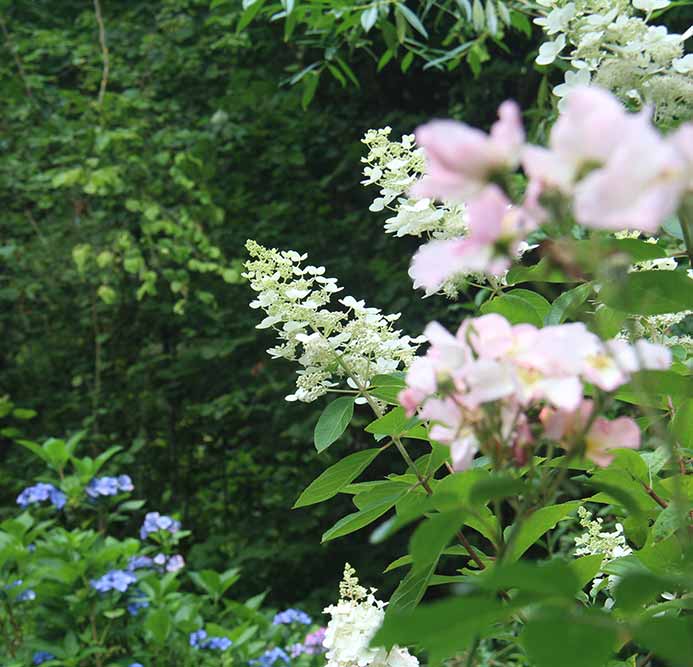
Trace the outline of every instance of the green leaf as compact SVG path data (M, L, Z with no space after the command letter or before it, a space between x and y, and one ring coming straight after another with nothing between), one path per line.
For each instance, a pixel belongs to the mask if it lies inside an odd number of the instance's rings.
M547 562L518 562L507 564L503 564L486 571L474 578L474 583L485 590L498 591L510 589L517 589L524 592L546 596L562 597L572 600L575 594L581 587L577 574L571 567L572 563L558 558Z
M544 322L545 326L562 324L568 316L584 303L589 297L593 290L591 283L585 283L563 293L552 303L549 311L545 317Z
M548 301L537 293L522 289L515 289L484 303L480 309L483 314L496 313L503 315L511 324L528 323L541 327L545 318L551 307Z
M374 499L372 503L366 505L357 512L348 515L339 520L329 529L322 535L321 542L326 542L330 540L338 538L356 531L370 524L394 506L397 501L407 492L408 488L406 486L397 491L391 491L388 495L384 496L379 495Z
M428 34L420 20L405 4L398 4L396 7L396 12L399 12L411 26L425 38L428 38Z
M604 667L615 651L618 634L616 624L608 614L597 610L589 610L582 613L570 613L565 608L545 609L528 619L521 635L520 639L533 665L537 667L555 667L559 655L562 667Z
M299 497L292 508L298 508L324 501L334 496L363 472L382 450L377 448L372 448L351 454L327 469L307 487Z
M676 408L675 414L670 426L671 432L678 442L680 446L687 448L693 448L693 397L681 402Z
M388 375L377 375L372 379L371 384L370 393L377 398L393 405L399 405L398 395L406 386L403 373L396 373Z
M688 616L683 618L674 618L668 617L652 618L645 621L636 628L633 634L637 643L670 663L671 667L691 667L693 663L693 616Z
M542 258L537 264L530 267L520 266L512 267L509 271L506 279L508 284L511 285L528 282L557 282L559 283L568 282L567 277L562 272L551 265L547 258Z
M510 563L516 560L546 532L555 527L557 523L565 518L582 504L580 500L540 508L521 522L518 527L512 526L506 530L506 539L508 539L511 530L517 530L517 534L507 552L506 559Z
M415 426L418 420L416 417L407 418L404 408L398 406L383 416L370 423L365 429L366 432L378 435L397 436L404 434L408 430Z
M312 71L303 78L303 90L301 102L303 110L306 110L309 106L316 92L320 76L320 71Z
M479 633L486 630L501 619L513 613L509 604L505 609L495 597L486 593L449 598L443 601L420 606L414 610L414 605L403 605L390 603L382 626L372 641L373 646L389 646L393 644L419 646L429 654L429 664L436 664L465 650Z
M600 293L600 297L606 305L619 310L634 314L647 315L653 315L684 311L693 309L693 292L691 280L684 271L660 271L654 270L629 273L622 282L604 285Z
M486 21L490 34L495 36L498 32L498 21L495 6L493 0L486 0Z
M259 12L266 0L255 0L251 5L245 8L240 18L236 29L238 34L245 29L252 21Z
M144 625L145 629L150 633L156 644L163 645L169 635L171 628L171 619L167 609L161 608L149 613Z
M502 475L482 479L475 483L471 491L469 500L472 505L485 504L494 499L498 499L521 494L525 489L525 484L522 479L514 479L507 476Z
M354 397L340 397L328 404L321 414L315 427L314 432L314 444L317 451L320 452L324 451L342 435L348 426L353 416L354 408Z
M360 22L362 27L366 33L374 26L377 20L378 16L378 7L375 4L362 12L360 18Z
M437 562L442 552L456 533L462 523L464 513L458 510L441 513L423 521L417 528L410 541L410 552L412 556L415 570L429 566L433 561Z
M412 568L402 580L392 595L389 602L388 610L394 613L406 613L411 611L419 604L429 585L431 578L434 574L437 564L437 560L424 566L420 566L416 568Z

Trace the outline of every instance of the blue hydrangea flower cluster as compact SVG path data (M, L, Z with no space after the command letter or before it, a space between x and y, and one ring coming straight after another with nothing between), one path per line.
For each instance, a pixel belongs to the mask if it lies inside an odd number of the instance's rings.
M40 665L46 662L55 658L54 654L44 651L38 651L33 654L33 665Z
M144 522L140 530L140 535L141 539L146 539L148 535L162 530L174 533L180 530L181 526L180 522L175 520L168 516L162 515L158 512L150 512L145 515Z
M311 616L300 610L291 608L283 611L276 614L273 620L273 625L286 625L294 623L297 623L305 625L310 625L312 622Z
M127 667L142 667L144 666L140 663L132 663Z
M277 647L267 651L257 659L249 661L249 664L258 667L273 667L278 662L284 662L284 664L289 665L290 661L289 655L282 649Z
M126 592L129 586L137 582L137 578L131 573L124 570L115 569L108 572L100 578L91 581L91 586L99 592L104 593L112 590L116 590L120 592Z
M37 483L36 485L25 488L19 495L15 501L24 509L32 504L48 500L58 509L63 509L67 499L66 495L51 484L45 483Z
M140 569L153 568L153 561L151 557L145 556L134 556L129 559L127 567L128 572L132 572Z
M132 616L136 616L140 610L149 607L149 600L143 591L139 589L134 589L127 605L127 611Z
M207 633L203 628L190 634L189 639L190 646L197 649L223 651L227 650L232 645L232 641L226 637L208 637Z
M95 499L101 496L113 496L123 492L132 492L134 488L131 478L127 475L121 475L117 477L112 477L106 476L92 479L87 486L85 490L87 495L91 498Z
M36 593L31 589L26 589L18 594L15 599L18 602L30 601L36 599ZM6 591L20 586L24 583L22 579L18 579L13 582L5 586Z
M153 563L161 568L165 569L166 572L177 572L185 566L185 562L182 556L178 554L168 557L164 554L159 553L153 559Z

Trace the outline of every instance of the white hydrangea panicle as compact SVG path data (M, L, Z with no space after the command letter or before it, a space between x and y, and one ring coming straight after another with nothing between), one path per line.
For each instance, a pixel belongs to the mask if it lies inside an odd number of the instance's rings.
M332 296L342 291L335 278L325 277L325 268L302 264L307 257L294 251L281 251L266 248L251 240L245 245L251 257L245 264L245 277L258 296L249 306L264 311L266 316L256 328L273 328L279 340L277 345L268 349L269 356L298 362L302 368L297 371L296 391L288 396L286 400L312 402L343 381L350 381L349 386L359 390L367 387L374 376L406 368L414 357L418 347L425 339L421 337L413 339L392 327L400 314L383 315L379 309L365 306L364 302L348 296L338 300L345 310L332 310L331 305Z
M648 24L654 10L666 8L670 3L666 0L555 0L539 4L546 6L546 13L534 21L543 28L548 40L541 47L536 61L540 64L548 64L560 57L569 60L572 68L566 71L565 82L554 88L554 94L561 98L560 108L566 95L575 85L593 82L611 90L625 100L638 106L654 103L656 119L663 124L690 118L693 101L693 55L684 53L684 43L693 30L689 29L683 34L670 34L665 26Z
M368 154L362 158L364 179L361 183L366 186L375 185L380 188L379 195L368 208L374 212L389 209L396 214L385 221L385 231L400 237L407 235L419 237L451 238L465 234L467 230L467 217L466 206L462 204L437 204L429 198L415 199L408 196L408 191L423 174L425 169L425 159L422 149L416 147L414 134L404 135L399 142L390 141L391 127L367 130L362 142L368 147Z
M409 653L408 649L394 646L388 651L381 647L370 647L371 640L383 622L386 604L375 597L376 588L368 590L360 585L354 569L347 562L344 569L343 579L340 583L340 599L336 605L329 605L323 612L332 617L327 625L323 645L326 649L327 667L418 667L419 663L417 658Z
M632 554L632 550L626 540L623 527L620 523L616 523L613 531L609 532L604 530L602 517L593 518L589 511L582 507L578 507L579 524L587 531L575 538L575 556L594 555L603 555L601 569L613 560ZM609 594L615 587L620 578L615 575L610 575L606 577L602 575L593 579L590 595L595 599L600 590L605 590L607 597L605 606L608 610L615 603Z

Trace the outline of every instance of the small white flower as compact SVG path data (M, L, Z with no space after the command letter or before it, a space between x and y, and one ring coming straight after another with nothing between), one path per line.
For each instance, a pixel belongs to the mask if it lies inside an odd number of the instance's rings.
M670 5L670 0L633 0L632 3L635 8L648 13L660 9L664 9Z
M558 56L565 47L566 43L566 40L565 36L561 34L556 40L543 43L540 47L539 52L536 58L536 63L540 65L547 65L553 63Z
M682 74L686 74L693 73L693 54L688 54L680 58L678 58L672 61L672 66L674 70L678 73Z

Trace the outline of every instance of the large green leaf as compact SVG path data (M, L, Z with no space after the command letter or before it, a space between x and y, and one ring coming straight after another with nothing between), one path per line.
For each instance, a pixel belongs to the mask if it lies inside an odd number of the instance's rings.
M162 645L167 639L171 629L171 619L167 608L160 608L149 613L144 624L145 629L151 634L156 644Z
M506 555L506 561L511 562L516 560L544 534L581 505L581 501L572 501L539 509L523 520L518 527L512 526L506 529L506 540L514 529L518 531L512 542Z
M615 652L618 635L616 624L608 614L597 610L590 610L580 613L576 612L570 613L570 608L557 607L544 609L532 616L527 622L521 635L521 641L534 667L555 667L558 658L563 667L605 667L610 658Z
M660 271L654 270L628 273L623 281L605 285L600 293L600 297L607 305L619 310L634 314L647 315L653 315L684 311L693 309L693 293L692 282L685 272L679 271Z
M338 493L364 471L382 450L377 448L373 448L351 454L327 469L306 488L294 504L294 508L299 508L327 500Z
M373 640L373 645L417 645L429 653L429 664L436 664L465 650L479 633L486 630L495 623L512 613L512 606L504 607L495 596L487 593L479 593L471 595L451 598L442 601L420 606L414 610L413 606L389 605L383 624Z
M315 427L314 434L314 444L317 451L322 452L338 439L343 434L350 422L354 411L354 397L340 397L328 404L321 414Z
M589 298L593 290L591 283L585 283L563 293L552 303L549 311L544 318L544 325L557 325L562 323Z
M636 628L634 632L635 641L644 648L667 661L671 667L693 667L693 617L688 616L683 618L652 618L645 621Z
M407 486L398 490L393 490L387 495L377 494L372 503L366 505L361 509L340 519L322 535L321 541L324 542L352 533L370 524L377 519L394 506L397 501L407 492Z
M537 293L522 289L516 289L483 303L480 310L484 314L497 313L505 317L511 324L528 323L540 327L550 309L550 304L546 299Z

